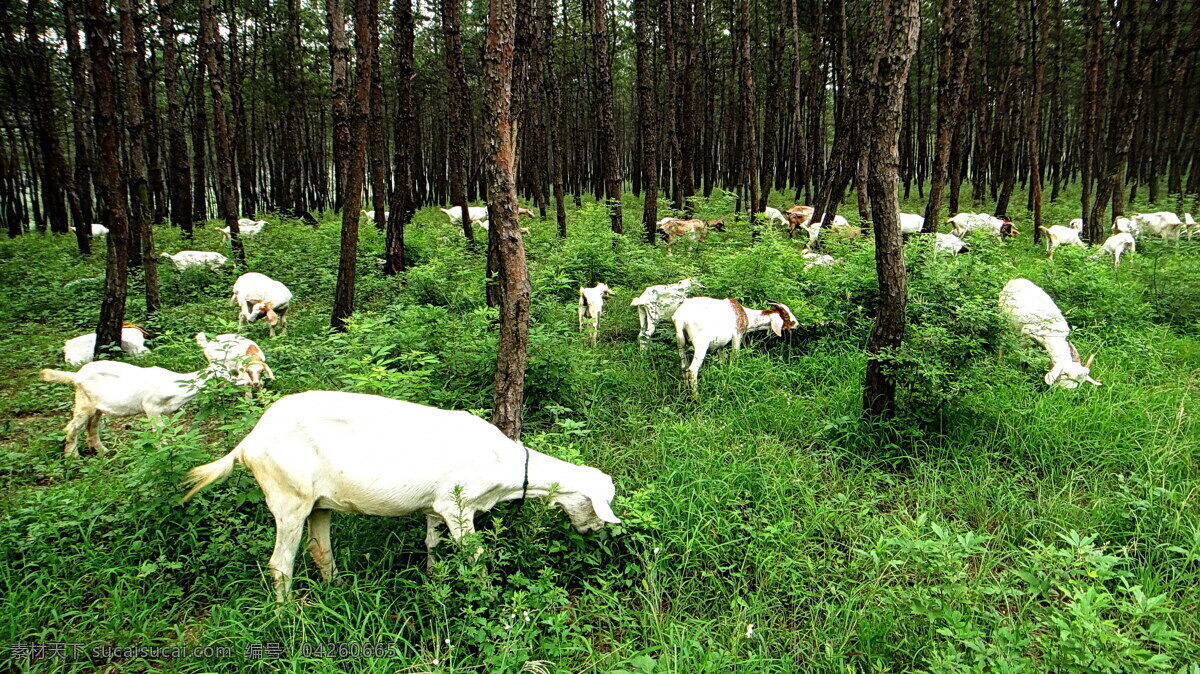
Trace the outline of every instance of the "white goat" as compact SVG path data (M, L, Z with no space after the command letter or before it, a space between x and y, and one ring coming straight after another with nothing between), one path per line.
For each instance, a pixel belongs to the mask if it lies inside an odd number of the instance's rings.
M248 272L240 276L234 283L230 304L239 307L239 330L243 329L248 322L255 322L264 316L268 319L270 337L275 337L275 324L282 324L282 335L287 333L287 319L286 315L292 296L290 290L283 284L260 273Z
M488 218L488 210L486 206L467 206L469 219L474 223ZM460 207L455 206L448 209L443 208L439 209L447 215L452 223L456 223L461 225L461 216Z
M781 210L776 208L767 206L765 207L763 212L765 217L768 221L776 221L784 225L788 224L788 220Z
M64 452L65 456L79 456L76 448L79 431L86 425L88 446L98 452L108 452L99 437L99 428L102 415L107 414L118 417L143 416L154 418L175 412L199 393L213 372L206 370L189 373L179 373L156 367L141 367L116 361L95 361L84 365L77 373L48 369L40 370L40 377L43 381L73 385L75 392L73 415L65 429L66 437Z
M1132 234L1135 238L1140 236L1141 232L1141 228L1140 224L1126 217L1119 217L1114 220L1113 228L1112 232L1126 232Z
M1165 240L1174 238L1176 246L1178 246L1181 234L1185 228L1183 223L1174 212L1156 212L1143 214L1134 213L1129 216L1131 221L1138 225L1138 229L1160 237Z
M196 343L202 350L208 362L220 368L225 376L236 384L261 389L263 385L263 378L274 379L274 374L267 364L264 352L254 341L236 334L223 334L215 336L212 340L208 340L204 332L200 332L195 335Z
M69 365L76 366L88 363L93 361L96 338L96 333L90 333L67 340L63 345L63 353L65 362ZM148 334L144 329L131 323L122 323L121 340L121 348L124 353L138 358L150 351L145 345L145 340Z
M1084 226L1084 222L1083 218L1075 218L1070 221L1068 225L1070 228L1080 232L1082 232Z
M905 213L901 212L899 215L899 222L902 235L908 235L920 233L923 229L925 220L922 215L910 213Z
M827 254L822 254L811 251L806 248L801 251L802 257L808 261L805 265L804 270L807 271L817 266L826 267L831 266L840 259Z
M1114 259L1114 268L1118 267L1122 255L1127 252L1131 253L1136 252L1136 243L1133 235L1127 232L1119 232L1107 238L1100 250L1089 258L1093 260L1105 254L1112 255Z
M942 233L935 233L934 246L935 251L939 250L955 255L968 251L969 247L963 240L954 234Z
M1009 219L996 217L985 213L974 214L965 212L961 212L948 220L952 225L952 233L961 238L968 232L981 229L986 230L995 236L1002 238L1016 237L1019 232Z
M716 299L708 297L693 297L685 300L673 315L678 349L685 380L690 382L693 392L698 396L698 372L709 350L729 344L735 352L740 350L743 337L746 333L771 329L777 336L781 336L783 330L795 327L798 323L789 308L781 303L769 302L769 308L764 310L746 309L734 299ZM684 347L689 342L693 345L694 355L689 367Z
M1049 295L1034 283L1024 278L1010 280L1001 292L999 298L1000 308L1021 332L1035 340L1047 351L1052 363L1051 369L1044 377L1046 384L1071 389L1078 387L1084 381L1097 386L1102 384L1090 376L1090 368L1095 355L1089 357L1086 363L1081 363L1077 350L1067 339L1071 330L1062 313Z
M179 252L172 256L166 253L160 253L161 257L167 258L177 270L183 270L195 268L201 268L214 269L227 263L227 258L220 253L203 251L188 251Z
M312 391L286 396L269 407L249 435L222 459L191 469L186 480L192 487L183 500L230 474L239 460L254 474L276 523L276 542L270 565L279 602L288 597L296 554L308 519L308 549L326 581L336 573L329 531L332 511L384 516L426 515L428 562L432 566L432 550L439 542L439 529L444 523L456 543L475 531L473 517L501 502L527 497L547 497L566 512L577 532L587 533L620 521L610 507L616 491L612 479L598 469L568 463L525 447L507 438L494 425L467 412L445 410L378 396L344 392Z
M603 308L604 299L612 294L611 289L604 283L600 282L593 288L580 287L579 292L578 319L580 332L584 329L585 322L590 323L591 329L590 341L592 346L596 346L598 334L599 318Z
M375 223L375 215L376 211L374 210L369 211L360 209L360 213L365 217L368 223ZM383 214L383 222L387 222L390 212L385 211Z
M243 218L238 220L239 226L239 236L244 237L250 237L259 234L268 223L265 220L253 221ZM231 239L231 229L227 226L223 228L213 228L222 234L223 242Z
M1063 245L1071 245L1083 248L1087 247L1081 238L1081 231L1072 228L1059 225L1055 225L1048 228L1041 226L1037 227L1046 237L1046 249L1049 259L1053 259L1056 248Z
M639 346L644 350L650 342L658 323L662 320L671 318L693 288L705 288L702 284L690 277L673 284L655 285L647 287L640 296L631 301L631 306L637 307L640 327L638 336Z
M1191 213L1185 213L1183 218L1184 222L1184 228L1187 233L1190 242L1195 234L1200 234L1200 227L1193 217Z
M100 237L108 235L110 230L102 224L94 223L90 225L90 236L95 237ZM69 232L73 233L76 231L75 227L72 225L68 227Z

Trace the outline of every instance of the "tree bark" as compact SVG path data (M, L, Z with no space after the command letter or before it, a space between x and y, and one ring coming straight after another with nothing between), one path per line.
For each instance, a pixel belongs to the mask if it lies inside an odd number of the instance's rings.
M390 213L387 222L384 275L392 275L404 271L404 228L410 222L415 211L414 186L416 151L420 130L416 114L414 52L415 26L411 0L394 0L393 13L395 24L394 60L397 87L394 142L393 183Z
M184 237L190 241L193 237L194 227L203 227L207 220L207 150L206 145L207 117L204 90L207 77L203 40L202 36L197 42L197 59L193 92L192 154L193 160L193 190L192 194L193 224L184 230Z
M467 182L466 167L468 150L464 142L469 133L468 128L470 115L469 98L462 50L459 0L441 0L441 15L446 67L446 97L447 111L450 197L451 208L458 207L462 220L461 224L468 248L473 251L475 247L473 230L467 210ZM494 297L489 290L489 306L493 306Z
M331 323L333 330L345 331L348 318L353 314L356 276L357 246L361 199L364 184L373 69L378 60L374 47L372 22L377 19L377 11L371 6L378 0L355 0L355 36L358 65L356 71L355 95L351 110L351 145L345 149L350 153L346 160L346 183L343 198L341 243L338 274Z
M91 120L92 110L92 86L88 75L89 59L82 49L79 39L79 27L76 13L78 0L64 0L65 28L72 85L71 90L73 127L75 148L74 184L75 192L73 205L77 244L81 255L91 255L90 239L91 225L94 221L92 179L94 160L94 138Z
M593 49L596 61L598 126L604 173L604 196L608 200L612 232L623 234L623 218L621 172L618 160L617 142L614 118L612 63L607 41L607 19L604 9L604 0L591 0Z
M486 163L489 210L493 218L489 225L499 233L500 266L498 271L501 290L500 330L494 386L492 423L513 440L520 439L528 337L530 286L523 245L517 222L517 200L515 182L515 131L510 120L515 12L515 0L489 0L488 26L484 54L484 130L489 159Z
M329 55L331 67L331 88L333 131L332 145L335 168L336 189L334 202L335 210L344 211L344 202L347 195L347 162L351 153L350 144L349 82L348 78L349 50L346 34L342 0L326 0L326 11L329 36ZM356 207L354 214L356 218L360 215Z
M1083 100L1084 106L1083 150L1081 158L1082 175L1081 180L1081 214L1085 221L1084 228L1085 237L1093 241L1101 240L1105 229L1100 222L1096 221L1091 212L1091 198L1099 136L1099 84L1104 28L1100 0L1087 0L1087 23L1090 30L1083 61L1085 65L1084 88Z
M559 238L566 238L567 232L565 206L565 189L563 155L567 149L563 140L562 107L561 88L556 74L554 50L554 0L541 0L544 4L546 31L549 37L545 40L546 50L546 66L548 70L548 85L547 92L550 110L549 134L550 138L548 151L552 157L553 187L555 202L557 226L557 234Z
M112 61L113 45L106 0L87 0L85 21L88 49L91 59L96 102L95 118L99 155L97 183L104 206L103 222L108 226L105 286L97 327L94 357L98 359L119 351L126 305L127 285L128 222L121 179L116 111L116 87Z
M870 144L869 185L876 242L876 265L880 291L878 314L867 345L868 360L863 398L864 412L872 419L888 419L896 413L896 385L893 374L888 371L889 352L901 346L904 334L907 292L902 239L899 227L898 177L898 143L905 86L911 62L915 53L920 23L919 0L878 0L883 28L878 41L872 102L868 123Z
M388 181L390 170L387 160L387 146L384 116L385 111L380 60L380 44L377 0L372 0L370 7L372 17L369 23L371 27L372 79L370 85L370 98L368 123L369 153L371 184L372 206L375 213L374 222L377 228L381 230L385 228L387 220L384 215L388 207Z
M1034 231L1039 233L1042 222L1042 175L1040 161L1039 136L1041 117L1041 109L1044 85L1044 68L1043 64L1048 32L1046 0L1031 0L1034 6L1033 17L1034 21L1032 58L1033 78L1033 91L1028 124L1028 149L1030 166L1029 193L1033 208Z
M247 264L238 226L238 213L233 179L234 165L225 105L223 61L221 54L222 49L213 0L200 0L201 39L204 52L212 105L214 140L217 152L215 165L218 183L218 201L221 213L229 229L232 252L237 265L243 267Z
M42 161L43 169L41 191L44 209L52 233L68 233L68 200L73 194L72 175L67 165L55 119L50 56L41 40L38 16L44 11L41 0L30 0L27 6L26 39L28 76L26 80L29 104L28 109L32 129Z
M174 0L158 0L160 34L163 45L163 75L166 91L167 105L168 142L170 157L168 164L168 181L171 205L171 219L173 224L189 235L191 230L191 194L190 190L191 172L182 117L183 105L178 83L177 33L174 23Z
M650 71L650 47L647 32L647 0L635 0L633 4L635 27L639 124L639 134L642 148L641 165L644 195L643 221L647 244L654 245L657 238L657 218L658 179L656 123L652 75Z
M967 96L965 84L967 69L972 57L975 11L973 0L943 0L939 38L938 65L937 136L929 197L924 215L923 232L936 232L941 218L942 200L949 169L951 146Z
M754 73L751 48L750 19L750 0L737 0L737 32L740 79L739 96L741 100L742 146L742 183L746 201L746 207L753 233L757 234L754 217L755 212L761 211L762 207L760 196L757 124Z
M135 25L133 0L119 0L118 4L120 20L121 44L124 77L123 82L124 93L125 121L129 143L128 190L131 208L130 228L138 230L140 249L134 254L140 254L146 293L145 297L147 314L152 316L158 309L160 304L157 271L157 259L154 252L151 213L150 193L146 161L145 133L144 118L139 87L139 55L137 47L138 30Z

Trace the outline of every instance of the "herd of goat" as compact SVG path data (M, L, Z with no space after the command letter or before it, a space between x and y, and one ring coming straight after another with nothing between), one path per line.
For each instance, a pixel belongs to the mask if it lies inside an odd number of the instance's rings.
M189 471L187 498L228 475L239 461L254 474L276 523L276 543L270 562L278 600L286 598L305 521L308 525L308 549L325 579L335 574L330 532L331 511L390 516L424 513L427 525L426 547L432 552L444 525L456 542L474 531L473 516L507 500L544 496L564 510L581 534L620 521L610 507L616 491L611 477L594 468L564 462L510 440L491 424L467 412L445 410L378 396L332 391L309 391L283 397L270 406L247 437L223 458ZM237 333L208 337L202 331L194 336L209 365L189 374L113 361L92 361L95 333L66 340L63 359L79 371L40 370L41 380L74 386L75 399L72 417L65 429L65 455L77 456L78 434L86 428L87 446L98 453L107 451L99 436L101 416L161 418L180 409L216 376L246 387L247 396L274 376L262 347ZM747 333L769 330L778 336L800 324L787 305L770 301L765 309L746 308L735 299L689 296L704 285L690 277L676 283L650 286L631 302L639 316L638 343L645 350L661 322L672 321L684 379L697 395L699 370L710 350L728 345L736 352ZM1032 281L1020 278L1009 281L999 295L999 307L1020 332L1044 347L1052 364L1044 379L1047 385L1073 389L1084 383L1102 385L1091 376L1092 356L1085 363L1069 340L1070 326L1052 298ZM238 307L238 330L264 319L271 337L286 335L290 289L264 274L251 272L238 276L229 302ZM1200 231L1189 213L1182 220L1165 211L1117 219L1113 234L1093 257L1109 253L1119 265L1122 253L1135 251L1135 237L1151 234L1168 239ZM934 249L955 255L968 249L963 237L977 230L1005 239L1019 234L1010 219L962 212L949 220L952 232L935 234ZM578 323L595 347L605 300L614 293L605 283L579 289ZM702 242L709 230L725 231L721 221L665 219L657 224L670 245L681 238ZM810 248L822 233L824 221L812 223L813 208L796 205L787 211L768 208L763 216L807 232ZM1082 219L1044 229L1049 256L1061 245L1081 245ZM220 267L227 259L216 252L184 251L166 256L177 269ZM122 328L121 349L134 358L147 353L145 330L127 322ZM919 215L901 213L900 222L904 235L921 233L925 220ZM827 229L849 239L863 234L838 215ZM242 219L239 233L250 237L262 231L267 222ZM808 268L837 261L804 248ZM467 217L487 228L487 207L471 207ZM453 222L462 223L460 210L442 209ZM93 225L93 236L108 233L101 225ZM694 353L689 364L685 351L689 343ZM361 213L373 222L374 210Z

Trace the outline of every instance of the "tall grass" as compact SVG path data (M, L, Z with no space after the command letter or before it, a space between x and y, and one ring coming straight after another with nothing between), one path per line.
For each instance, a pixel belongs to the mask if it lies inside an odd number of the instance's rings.
M922 240L907 244L911 290L908 346L891 356L902 382L903 417L887 427L868 427L858 418L866 341L876 289L870 248L831 244L838 265L804 271L798 243L766 229L756 242L721 194L697 204L705 217L727 216L730 231L672 253L642 245L632 220L627 238L610 235L603 206L588 201L570 216L570 238L557 240L552 220L534 222L527 241L533 287L526 440L534 448L614 474L622 523L585 538L545 503L505 504L477 518L484 555L478 564L452 546L438 547L434 569L426 571L422 520L336 516L332 538L341 580L325 585L307 558L297 563L296 602L275 607L267 567L274 527L256 484L245 470L180 506L182 474L232 448L278 396L310 389L354 390L484 413L489 405L497 316L483 304L483 263L435 208L422 210L409 231L410 272L396 280L379 274L380 233L363 227L358 312L347 334L327 333L339 231L329 215L317 230L280 217L246 245L250 266L288 283L295 295L288 336L270 341L252 326L278 377L261 398L247 403L232 386L214 385L162 428L137 420L108 422L105 432L111 455L63 461L61 429L72 403L69 390L37 381L36 369L61 364L61 341L93 328L102 286L102 257L80 259L68 238L31 236L0 243L0 365L0 643L84 643L87 657L28 659L0 654L17 671L706 672L889 671L1195 672L1200 656L1200 434L1194 414L1200 358L1200 249L1186 240L1179 250L1146 240L1119 270L1066 248L1050 263L1030 241L1024 212L1013 213L1025 236L1006 244L983 241L961 258L935 257ZM702 279L711 296L787 303L806 325L787 336L750 339L738 358L712 355L701 370L700 400L687 395L669 327L642 354L636 345L637 319L628 303L644 286L687 277ZM234 331L237 314L226 302L235 271L162 273L164 311L145 322L135 290L130 319L153 330L152 353L140 363L187 371L204 365L192 334ZM1104 387L1065 391L1044 387L1045 355L1015 337L995 312L995 298L1005 280L1030 277L1057 298ZM576 288L600 280L613 287L595 350L575 328ZM97 657L94 646L229 646L228 658ZM218 249L218 236L209 229L187 244L165 225L156 231L161 250ZM1048 206L1048 221L1066 223L1078 207L1066 201ZM363 644L384 644L380 658L364 655Z

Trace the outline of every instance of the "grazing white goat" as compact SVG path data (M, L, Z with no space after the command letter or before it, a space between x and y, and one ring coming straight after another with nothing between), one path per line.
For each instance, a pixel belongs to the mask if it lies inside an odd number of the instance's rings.
M679 307L693 288L705 288L702 284L690 277L673 284L654 285L646 288L640 296L631 301L631 306L637 307L640 327L638 336L639 346L645 350L651 339L660 320L672 318Z
M1081 363L1078 352L1068 340L1070 328L1062 313L1049 295L1034 283L1024 278L1010 280L1001 292L999 298L1000 309L1007 315L1021 333L1034 339L1047 351L1053 365L1044 378L1046 384L1071 389L1075 388L1085 381L1097 386L1102 384L1090 376L1090 368L1095 355L1089 357L1086 363Z
M977 214L962 212L948 220L952 225L952 233L961 238L968 232L981 229L989 231L992 235L1002 238L1016 237L1020 233L1013 224L1011 220L994 216L984 213Z
M247 219L239 219L239 236L246 237L254 236L260 233L268 223L264 220L255 221L251 221ZM231 239L231 229L227 226L223 228L213 228L222 234L223 242Z
M468 206L468 216L473 224L479 224L483 221L487 221L489 217L487 206ZM461 219L460 208L457 206L448 209L442 208L439 209L448 216L452 223L461 224ZM518 217L523 216L534 217L535 214L529 209L518 206L517 213ZM488 226L484 223L484 230Z
M173 255L161 253L161 257L167 258L177 270L183 270L195 268L203 268L214 269L225 264L228 260L224 255L215 252L199 251L192 251L181 251Z
M1127 232L1119 232L1107 238L1100 250L1089 258L1094 260L1105 254L1112 255L1114 259L1114 268L1118 267L1122 255L1127 252L1131 253L1136 252L1136 243L1133 235Z
M902 235L907 235L920 233L923 228L925 220L923 215L901 212L899 215L899 222Z
M108 235L110 230L102 224L94 223L90 225L90 236L95 237L100 237ZM73 233L76 231L75 227L72 225L68 227L69 232Z
M954 234L942 233L935 233L934 246L934 250L948 252L954 255L969 251L969 246L960 238Z
M191 469L186 480L192 487L183 500L230 474L239 461L252 472L276 521L276 544L270 562L277 599L282 602L289 594L295 559L308 520L308 550L327 581L336 573L330 537L331 511L394 517L417 513L426 515L428 562L432 566L432 550L439 542L439 528L444 524L455 542L474 532L474 515L513 499L547 497L566 512L576 530L585 534L620 521L610 507L616 491L611 477L597 469L568 463L522 446L506 437L494 425L465 411L450 411L378 396L344 392L312 391L286 396L269 407L249 435L222 459Z
M776 221L782 224L786 225L789 221L782 211L776 208L767 206L765 207L763 212L765 217L768 221Z
M65 362L69 365L76 366L88 363L93 361L96 333L90 333L67 340L64 344L63 353ZM121 348L124 353L138 358L150 351L145 345L145 340L148 334L144 329L134 324L126 322L122 324L121 339Z
M1062 245L1071 245L1083 248L1087 247L1081 238L1081 231L1072 228L1059 225L1055 225L1048 228L1041 226L1037 227L1046 237L1046 249L1049 259L1053 259L1056 248Z
M156 367L141 367L116 361L95 361L84 365L77 373L48 369L40 370L40 377L43 381L73 385L75 392L73 415L65 429L66 437L64 452L65 456L78 456L76 447L79 432L86 425L88 446L100 453L108 451L99 438L99 428L102 415L107 414L118 417L143 416L154 418L175 412L199 393L213 372L206 370L189 373L179 373Z
M1119 217L1114 220L1113 228L1112 232L1127 232L1136 237L1140 236L1141 232L1141 228L1140 224L1126 217Z
M798 323L788 306L775 302L768 302L770 308L762 310L746 309L733 298L717 299L706 297L693 297L685 300L673 315L678 349L685 380L690 382L693 392L698 396L698 372L709 350L729 344L735 352L740 350L743 337L746 333L771 329L777 336L781 336L783 330L795 327ZM694 352L690 367L686 357L685 347L688 342L692 344Z
M822 254L811 251L806 248L801 251L802 257L808 261L805 265L804 270L807 271L817 266L826 267L831 266L840 259L827 254Z
M283 284L260 273L249 272L241 275L234 283L230 304L240 307L239 330L243 329L248 322L255 322L264 316L268 319L270 337L275 337L275 325L282 323L282 335L287 333L287 319L286 314L292 295L289 289Z
M274 374L267 364L264 352L254 341L236 334L223 334L215 336L212 340L208 340L204 332L200 332L195 335L196 343L202 350L208 362L220 368L225 376L236 384L261 389L264 377L268 379L275 379Z
M611 289L604 283L600 282L593 288L580 287L579 292L578 319L580 332L584 329L585 322L590 323L591 329L590 341L592 346L596 346L598 333L599 318L603 308L604 299L612 294Z
M1160 237L1164 240L1174 238L1177 247L1185 225L1174 212L1157 212L1143 214L1134 213L1130 215L1130 220L1138 225L1138 229Z
M839 214L834 216L833 225L829 228L831 232L837 232L841 238L856 238L862 235L862 229L851 227L845 217ZM825 216L820 221L811 221L796 225L808 232L808 240L807 247L813 246L819 237L822 230L825 226ZM805 207L810 211L807 217L811 220L811 207Z
M375 223L375 215L376 211L374 210L369 211L360 209L360 213L365 217L368 223ZM383 214L383 222L387 222L390 212L385 211Z

